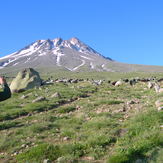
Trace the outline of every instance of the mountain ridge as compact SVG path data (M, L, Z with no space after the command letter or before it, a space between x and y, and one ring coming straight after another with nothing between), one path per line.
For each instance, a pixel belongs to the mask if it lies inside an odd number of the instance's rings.
M21 66L22 67L27 67L28 65L24 63L31 62L30 65L32 67L39 67L40 63L42 66L49 65L56 67L54 66L61 66L66 69L71 71L75 71L79 69L83 66L87 66L88 69L93 69L99 71L109 71L105 65L108 61L112 61L112 59L111 58L107 58L102 55L89 46L84 43L75 37L72 38L68 40L63 40L62 38L58 38L51 40L50 39L44 40L36 40L38 41L32 43L16 52L1 58L0 59L0 68L2 69L8 67L14 66L17 67ZM50 59L52 61L47 61Z
M48 70L49 68L53 70L62 70L75 72L78 71L96 71L100 72L104 71L111 72L133 72L137 71L142 72L163 72L163 66L150 66L146 65L128 64L115 61L108 57L106 57L99 53L88 45L81 41L77 37L73 37L68 40L64 40L59 37L54 39L38 40L28 45L14 53L8 55L0 58L0 72L10 72L14 70L18 70L31 67L31 68L44 69Z

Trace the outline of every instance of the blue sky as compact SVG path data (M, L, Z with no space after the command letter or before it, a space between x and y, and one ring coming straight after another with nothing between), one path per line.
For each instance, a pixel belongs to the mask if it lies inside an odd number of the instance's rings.
M128 63L154 65L163 65L163 1L159 0L4 0L0 2L0 57L14 52L39 39L53 39L57 37L61 37L66 40L72 37L76 37L87 44L106 57L110 57L116 61Z

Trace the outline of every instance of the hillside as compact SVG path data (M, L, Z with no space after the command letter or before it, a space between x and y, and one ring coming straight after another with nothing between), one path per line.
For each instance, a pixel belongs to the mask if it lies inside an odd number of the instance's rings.
M161 163L163 160L163 153L162 146L163 142L162 127L162 123L163 115L161 111L158 111L155 105L155 101L163 97L163 94L158 94L152 89L147 89L147 83L139 82L135 86L130 86L129 83L124 83L118 87L112 85L106 80L100 85L94 84L97 82L90 80L81 80L76 83L64 82L55 82L50 85L45 85L37 89L32 89L18 94L14 94L11 98L6 101L0 103L0 162L35 162L39 163L46 162L97 162L101 163L105 162L112 163L138 162ZM42 100L37 102L33 101L42 96Z

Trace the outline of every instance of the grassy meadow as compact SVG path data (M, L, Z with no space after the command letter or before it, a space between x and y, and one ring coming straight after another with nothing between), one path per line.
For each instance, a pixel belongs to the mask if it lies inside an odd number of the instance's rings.
M40 74L45 79L51 76L53 78L65 78L106 79L101 85L96 85L87 80L76 83L55 83L50 85L46 85L20 93L13 94L12 98L0 103L0 162L5 163L49 163L97 163L163 163L163 129L161 125L163 125L163 115L162 111L158 111L155 105L155 101L163 97L163 93L158 95L153 89L147 89L147 83L139 82L135 86L130 86L129 83L124 83L118 87L111 85L107 80L114 80L122 78L145 77L150 77L155 76L159 78L162 74L128 73L107 73L103 72L97 73L57 73L51 74ZM33 102L33 100L41 96L44 97L42 101ZM53 95L56 93L60 94L57 96Z

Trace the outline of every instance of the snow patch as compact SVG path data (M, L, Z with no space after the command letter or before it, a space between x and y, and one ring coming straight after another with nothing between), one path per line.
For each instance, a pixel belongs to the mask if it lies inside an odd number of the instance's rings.
M71 71L72 71L74 70L67 67L64 67L67 69Z
M101 66L103 70L107 71L114 72L114 71L106 67L105 66L107 65L103 64Z
M74 68L73 67L73 71L77 70L77 69L85 64L85 60L82 60L82 64L81 64L78 66Z
M88 57L82 56L80 54L81 57L89 60L94 60Z
M11 66L15 66L20 63L18 62L14 64Z
M37 56L42 56L46 55L46 52L41 53L40 51L40 54Z
M5 67L9 64L15 61L17 59L13 58L15 59L10 59L8 60L0 67L1 69Z
M26 58L28 59L23 63L25 63L29 62L30 58Z
M17 53L18 52L15 52L11 54L0 58L0 60L5 59L11 57Z
M94 69L95 67L91 61L90 65L91 69Z
M55 48L57 49L53 50L53 55L54 53L57 57L56 62L58 66L61 66L60 61L62 56L66 55L65 54L60 52L59 49L60 48Z

